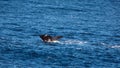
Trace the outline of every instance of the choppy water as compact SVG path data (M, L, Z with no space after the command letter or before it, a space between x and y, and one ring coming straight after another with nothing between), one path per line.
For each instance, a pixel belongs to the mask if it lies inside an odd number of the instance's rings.
M0 68L119 68L120 66L120 1L118 0L65 0L0 0ZM41 39L39 37L40 34L49 34L53 36L59 35L64 36L63 38L58 41L60 42L54 43L43 43Z

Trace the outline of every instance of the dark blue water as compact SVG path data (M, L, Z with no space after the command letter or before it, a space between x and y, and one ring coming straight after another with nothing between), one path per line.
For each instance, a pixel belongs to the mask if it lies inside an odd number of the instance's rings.
M120 1L118 0L64 0L0 0L0 68L120 68ZM60 42L54 43L44 43L39 37L40 34L49 34L53 36L54 36L60 35L64 37L58 41Z

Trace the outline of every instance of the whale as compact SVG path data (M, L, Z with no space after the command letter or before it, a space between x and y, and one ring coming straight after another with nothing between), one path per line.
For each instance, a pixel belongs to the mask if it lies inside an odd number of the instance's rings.
M40 39L41 38L43 42L57 42L58 40L59 39L63 37L64 36L54 36L54 37L47 34L42 34L44 35L40 35Z

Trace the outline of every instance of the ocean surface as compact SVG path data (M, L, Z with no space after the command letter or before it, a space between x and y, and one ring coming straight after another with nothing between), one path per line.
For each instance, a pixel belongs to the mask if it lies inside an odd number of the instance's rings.
M120 68L120 0L0 0L0 68ZM53 43L45 43L40 39L39 35L41 35L42 34L48 34L52 36L63 36L63 38L59 39L59 42Z

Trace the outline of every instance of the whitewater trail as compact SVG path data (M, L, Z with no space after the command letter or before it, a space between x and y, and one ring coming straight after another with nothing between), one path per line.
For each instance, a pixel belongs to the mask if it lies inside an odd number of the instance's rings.
M65 40L63 41L57 41L53 43L58 43L64 45L80 45L88 43L86 41L74 40Z

